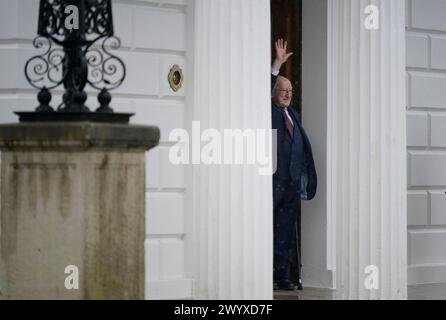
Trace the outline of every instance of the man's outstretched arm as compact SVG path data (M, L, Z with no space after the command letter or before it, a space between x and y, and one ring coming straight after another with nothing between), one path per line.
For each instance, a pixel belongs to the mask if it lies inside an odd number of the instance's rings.
M278 75L283 64L287 61L289 57L293 55L293 53L292 52L288 53L286 52L287 48L287 41L285 41L281 38L275 42L275 58L272 65L272 73L271 90L273 90Z

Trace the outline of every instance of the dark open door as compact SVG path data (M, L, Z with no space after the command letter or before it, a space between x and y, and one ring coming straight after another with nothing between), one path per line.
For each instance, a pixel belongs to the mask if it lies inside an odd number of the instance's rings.
M293 103L293 106L300 114L301 110L301 82L302 50L302 0L271 0L271 26L272 34L271 39L272 57L274 60L274 41L279 38L287 39L289 51L293 52L294 54L290 59L285 66L282 67L281 74L290 80L296 92Z
M292 105L300 114L302 109L301 79L302 69L302 0L271 0L271 37L272 59L274 59L275 52L274 47L274 41L279 38L283 38L287 40L288 44L288 50L295 53L283 68L282 66L281 74L290 80L296 93L293 99ZM295 210L298 210L298 218L296 222L296 241L293 252L293 258L291 270L291 279L298 283L301 277L301 217L300 213L301 209L300 206Z

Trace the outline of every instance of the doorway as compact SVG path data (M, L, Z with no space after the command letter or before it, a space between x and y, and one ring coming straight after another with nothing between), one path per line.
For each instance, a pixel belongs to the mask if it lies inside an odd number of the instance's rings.
M303 126L311 141L318 179L317 193L313 200L302 202L298 212L296 239L296 250L292 278L299 277L298 270L303 281L303 287L330 288L335 288L336 276L336 220L331 195L331 189L333 173L333 166L330 162L328 139L329 135L328 120L329 83L328 78L328 40L327 36L328 24L328 2L311 0L271 0L271 45L278 37L286 38L289 48L294 54L289 62L282 67L281 74L290 79L296 92L292 105L300 114ZM300 259L300 263L296 263L296 257Z
M293 55L282 68L281 74L290 80L297 94L293 95L292 107L301 115L302 107L302 95L300 94L302 89L301 81L302 77L302 0L270 0L271 8L271 55L273 60L275 53L274 43L277 39L282 38L288 42L288 51L294 53ZM295 209L298 211L298 218L296 222L295 243L292 253L291 276L291 280L296 283L300 282L301 276L301 269L302 265L301 260L301 206Z

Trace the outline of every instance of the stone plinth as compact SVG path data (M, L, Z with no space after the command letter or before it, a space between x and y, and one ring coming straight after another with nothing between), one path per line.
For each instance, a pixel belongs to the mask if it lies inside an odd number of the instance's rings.
M86 123L21 123L23 124L0 125L1 172L0 295L1 299L144 299L145 185L145 151L157 145L160 133L157 127ZM76 269L78 273L78 289L76 289Z

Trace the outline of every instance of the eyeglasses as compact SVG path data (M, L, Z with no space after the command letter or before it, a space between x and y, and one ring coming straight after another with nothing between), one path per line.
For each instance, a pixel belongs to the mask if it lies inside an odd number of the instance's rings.
M274 89L277 91L281 94L285 94L286 93L291 94L295 94L295 90L293 89Z

